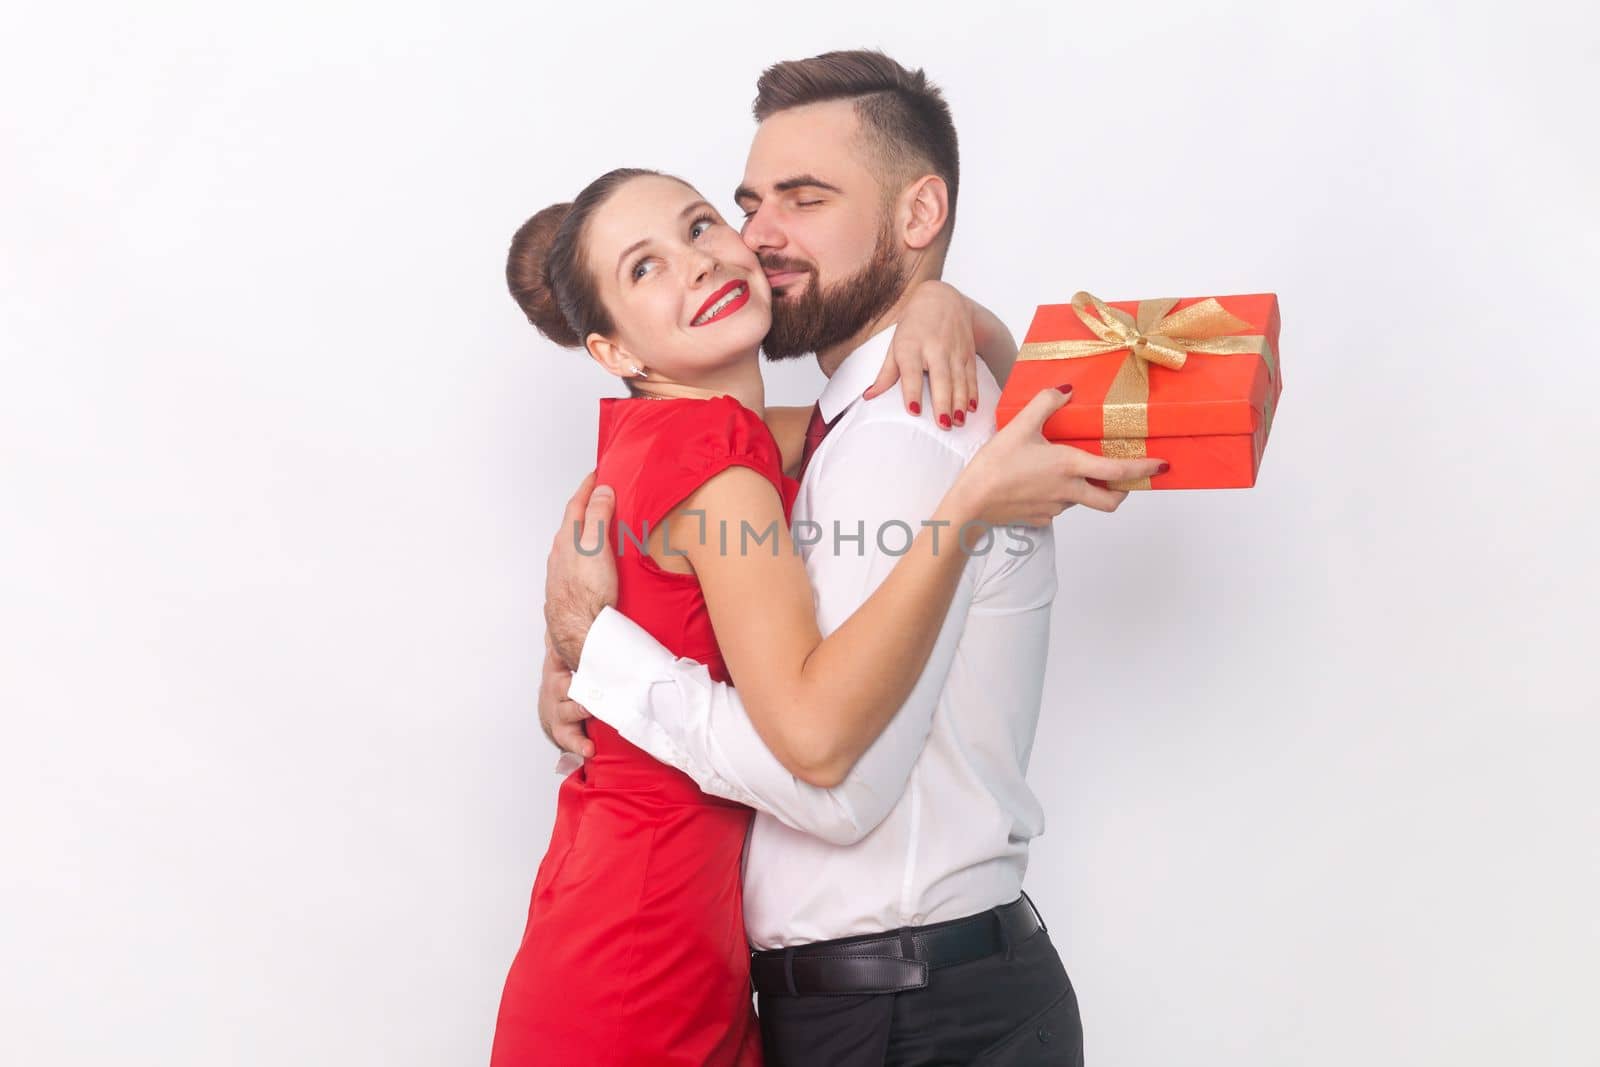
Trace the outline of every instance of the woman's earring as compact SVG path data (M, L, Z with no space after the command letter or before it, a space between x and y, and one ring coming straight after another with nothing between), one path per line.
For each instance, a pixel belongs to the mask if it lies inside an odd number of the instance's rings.
M632 369L635 376L643 378L648 378L648 374L639 365L635 364Z

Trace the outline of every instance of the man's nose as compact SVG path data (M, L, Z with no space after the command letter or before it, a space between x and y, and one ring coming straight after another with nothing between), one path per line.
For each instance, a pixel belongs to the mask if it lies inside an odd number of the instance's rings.
M782 230L776 223L775 212L768 212L765 205L747 218L741 231L741 235L747 247L757 253L782 249L786 244L786 238Z

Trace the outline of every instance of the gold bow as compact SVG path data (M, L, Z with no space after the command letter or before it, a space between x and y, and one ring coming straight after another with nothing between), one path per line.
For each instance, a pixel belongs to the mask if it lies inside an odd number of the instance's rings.
M1024 344L1019 351L1017 360L1068 359L1096 356L1127 349L1130 355L1122 362L1102 404L1102 449L1105 456L1119 458L1145 458L1148 433L1149 364L1154 363L1175 371L1183 369L1189 352L1216 354L1261 354L1268 364L1269 377L1274 374L1270 349L1263 336L1238 334L1251 326L1230 313L1213 297L1175 312L1176 299L1140 300L1136 316L1111 306L1082 290L1071 299L1074 313L1100 340L1067 340ZM1149 478L1107 484L1114 489L1149 489Z

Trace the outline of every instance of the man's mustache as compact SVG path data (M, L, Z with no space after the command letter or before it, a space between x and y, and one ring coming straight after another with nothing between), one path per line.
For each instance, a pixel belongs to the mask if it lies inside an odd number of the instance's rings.
M808 262L773 256L758 257L759 263L766 272L793 272L814 273L814 267Z

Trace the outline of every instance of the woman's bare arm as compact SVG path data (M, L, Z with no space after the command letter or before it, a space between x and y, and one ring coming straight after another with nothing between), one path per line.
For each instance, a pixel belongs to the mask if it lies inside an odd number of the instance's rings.
M721 651L755 730L773 754L797 777L819 787L836 786L903 704L927 662L969 557L958 545L966 523L1045 525L1085 488L1083 479L1125 476L1117 462L1048 443L1039 432L1046 418L1068 400L1066 394L1044 389L963 468L953 452L943 497L927 518L915 513L928 505L903 500L885 514L921 528L887 576L856 611L824 640L817 624L814 596L802 561L792 543L778 493L770 481L747 467L730 468L711 478L682 504L669 521L670 539L699 578ZM1106 499L1087 502L1114 509L1120 494L1094 489ZM1130 461L1142 475L1153 471L1160 461Z
M1013 336L1003 322L990 310L968 297L963 297L971 311L976 351L989 368L997 383L1003 387L1007 381L1018 352L1018 346Z
M682 547L701 584L721 651L754 727L777 759L802 780L824 787L835 786L886 725L911 690L926 663L968 557L951 547L951 531L980 516L972 495L953 491L932 518L947 523L942 551L933 551L933 531L925 527L889 576L848 620L824 640L818 629L813 594L803 562L792 543L777 492L769 480L745 467L734 467L714 476L689 498L671 521L671 544ZM741 543L742 524L748 524L752 537ZM728 530L725 551L719 531Z

